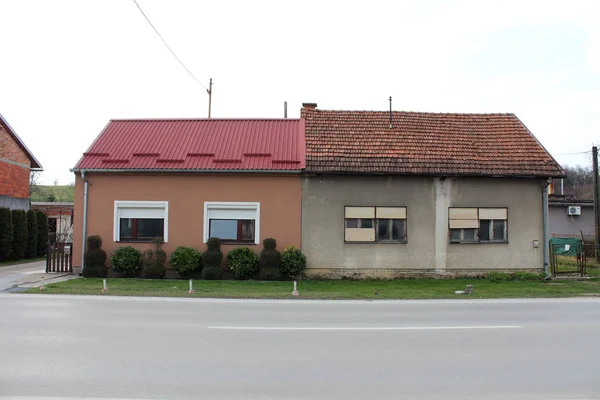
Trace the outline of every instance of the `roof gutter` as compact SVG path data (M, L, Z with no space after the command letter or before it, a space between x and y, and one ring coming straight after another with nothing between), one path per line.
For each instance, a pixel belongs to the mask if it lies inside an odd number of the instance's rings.
M84 182L84 188L83 211L83 218L82 241L82 250L81 271L82 275L85 267L85 258L87 235L87 222L88 200L88 180L85 176L86 172L85 170L81 170L81 177Z

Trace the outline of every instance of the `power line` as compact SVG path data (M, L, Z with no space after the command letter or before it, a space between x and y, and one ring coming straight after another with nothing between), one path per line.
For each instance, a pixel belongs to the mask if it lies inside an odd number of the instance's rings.
M175 58L188 73L195 81L199 84L210 94L210 90L198 80L179 58L170 47L162 36L146 15L136 0L133 0L138 9L159 37L167 48Z
M587 154L592 152L591 149L590 151L586 151L580 152L570 153L554 154L554 156L559 156L574 155Z

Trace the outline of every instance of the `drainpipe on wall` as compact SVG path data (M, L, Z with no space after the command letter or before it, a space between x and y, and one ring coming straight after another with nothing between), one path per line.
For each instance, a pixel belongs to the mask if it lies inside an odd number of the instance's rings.
M548 187L552 180L551 178L548 178L547 183L543 186L542 193L542 201L543 223L543 261L544 271L547 279L550 275L548 270L549 268L549 239L548 216Z
M85 177L85 172L83 169L81 172L81 177L84 182L84 187L83 210L83 218L82 241L82 265L81 272L82 274L85 267L85 257L87 233L87 219L88 197L88 181Z

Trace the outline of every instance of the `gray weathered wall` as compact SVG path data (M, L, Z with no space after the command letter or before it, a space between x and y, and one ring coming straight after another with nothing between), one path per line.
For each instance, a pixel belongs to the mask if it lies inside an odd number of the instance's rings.
M16 209L29 210L29 198L23 199L4 195L0 195L0 207L6 207L12 209Z
M319 175L303 177L302 212L302 249L308 260L308 274L351 275L391 277L408 273L449 273L474 272L493 269L541 269L543 261L542 239L541 180L531 180L468 178L448 178L385 176L362 176ZM344 244L344 206L407 206L407 244ZM508 207L508 244L448 244L448 207ZM540 240L540 248L533 248L532 240Z
M581 206L581 216L571 216L567 215L567 205L550 205L549 207L549 231L552 236L560 237L563 236L575 236L580 237L582 230L585 237L594 237L594 210L593 206Z

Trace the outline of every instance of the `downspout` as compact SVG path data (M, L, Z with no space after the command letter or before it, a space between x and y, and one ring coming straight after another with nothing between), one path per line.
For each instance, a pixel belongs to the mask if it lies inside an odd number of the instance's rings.
M81 172L81 177L84 182L84 187L83 210L83 218L82 241L82 251L81 274L85 266L85 257L87 234L87 220L88 198L88 181L85 177L85 172L83 169Z
M550 277L549 270L549 239L548 216L548 187L552 181L552 178L548 178L547 183L543 186L542 193L542 202L543 224L543 263L544 271L546 274L546 279Z

